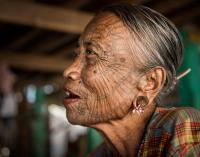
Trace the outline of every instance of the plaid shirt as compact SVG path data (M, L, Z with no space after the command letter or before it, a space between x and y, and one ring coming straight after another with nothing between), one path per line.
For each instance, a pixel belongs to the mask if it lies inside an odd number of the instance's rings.
M138 153L138 157L200 157L200 112L194 109L190 108L172 108L155 112L150 121L148 125L139 149ZM110 157L114 155L110 152L105 145L101 145L97 150L92 153L90 157Z

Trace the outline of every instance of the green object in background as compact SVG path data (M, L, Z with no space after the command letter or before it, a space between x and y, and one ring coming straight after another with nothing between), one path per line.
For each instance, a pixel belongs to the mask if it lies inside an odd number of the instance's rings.
M88 128L88 153L89 153L93 150L100 144L102 143L102 136L94 129Z
M190 106L200 109L200 69L199 71L200 65L199 49L198 47L199 45L194 41L193 41L189 38L189 34L186 29L181 32L183 39L185 51L184 49L184 58L183 63L180 69L180 72L182 72L189 68L191 68L191 72L186 76L180 80L179 89L179 91L181 99L180 104L183 106Z
M47 111L45 103L45 95L43 91L43 88L39 87L37 87L36 90L36 98L35 102L33 106L33 111L32 128L32 144L33 142L32 148L33 154L32 152L32 157L43 157L47 156L47 134L46 119L46 115Z

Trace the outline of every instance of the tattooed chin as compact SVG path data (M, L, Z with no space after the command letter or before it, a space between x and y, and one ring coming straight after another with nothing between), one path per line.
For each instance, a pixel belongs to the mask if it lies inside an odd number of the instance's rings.
M67 117L68 119L71 124L81 125L88 126L94 124L105 122L116 119L119 119L125 116L127 113L129 109L129 107L116 107L113 103L113 109L112 107L108 107L110 106L109 103L105 104L106 103L99 103L99 105L90 104L78 103L77 104L69 105L66 109L67 113L66 111ZM91 106L93 107L88 107ZM125 106L124 104L123 106Z

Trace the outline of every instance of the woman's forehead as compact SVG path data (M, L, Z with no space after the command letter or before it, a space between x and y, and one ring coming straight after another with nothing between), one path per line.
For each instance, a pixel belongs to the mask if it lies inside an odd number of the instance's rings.
M129 33L128 29L124 26L123 22L116 16L114 14L105 12L98 15L90 22L81 36L80 40L86 41L89 40L95 40L100 41L107 40L105 41L117 39L118 40L123 39L127 39Z

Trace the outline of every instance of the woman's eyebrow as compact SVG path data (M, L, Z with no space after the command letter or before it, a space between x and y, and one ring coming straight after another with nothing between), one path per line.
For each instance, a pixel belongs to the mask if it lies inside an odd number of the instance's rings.
M89 46L94 46L98 49L103 50L102 46L99 44L97 43L99 42L93 41L88 41L84 42L84 45Z

